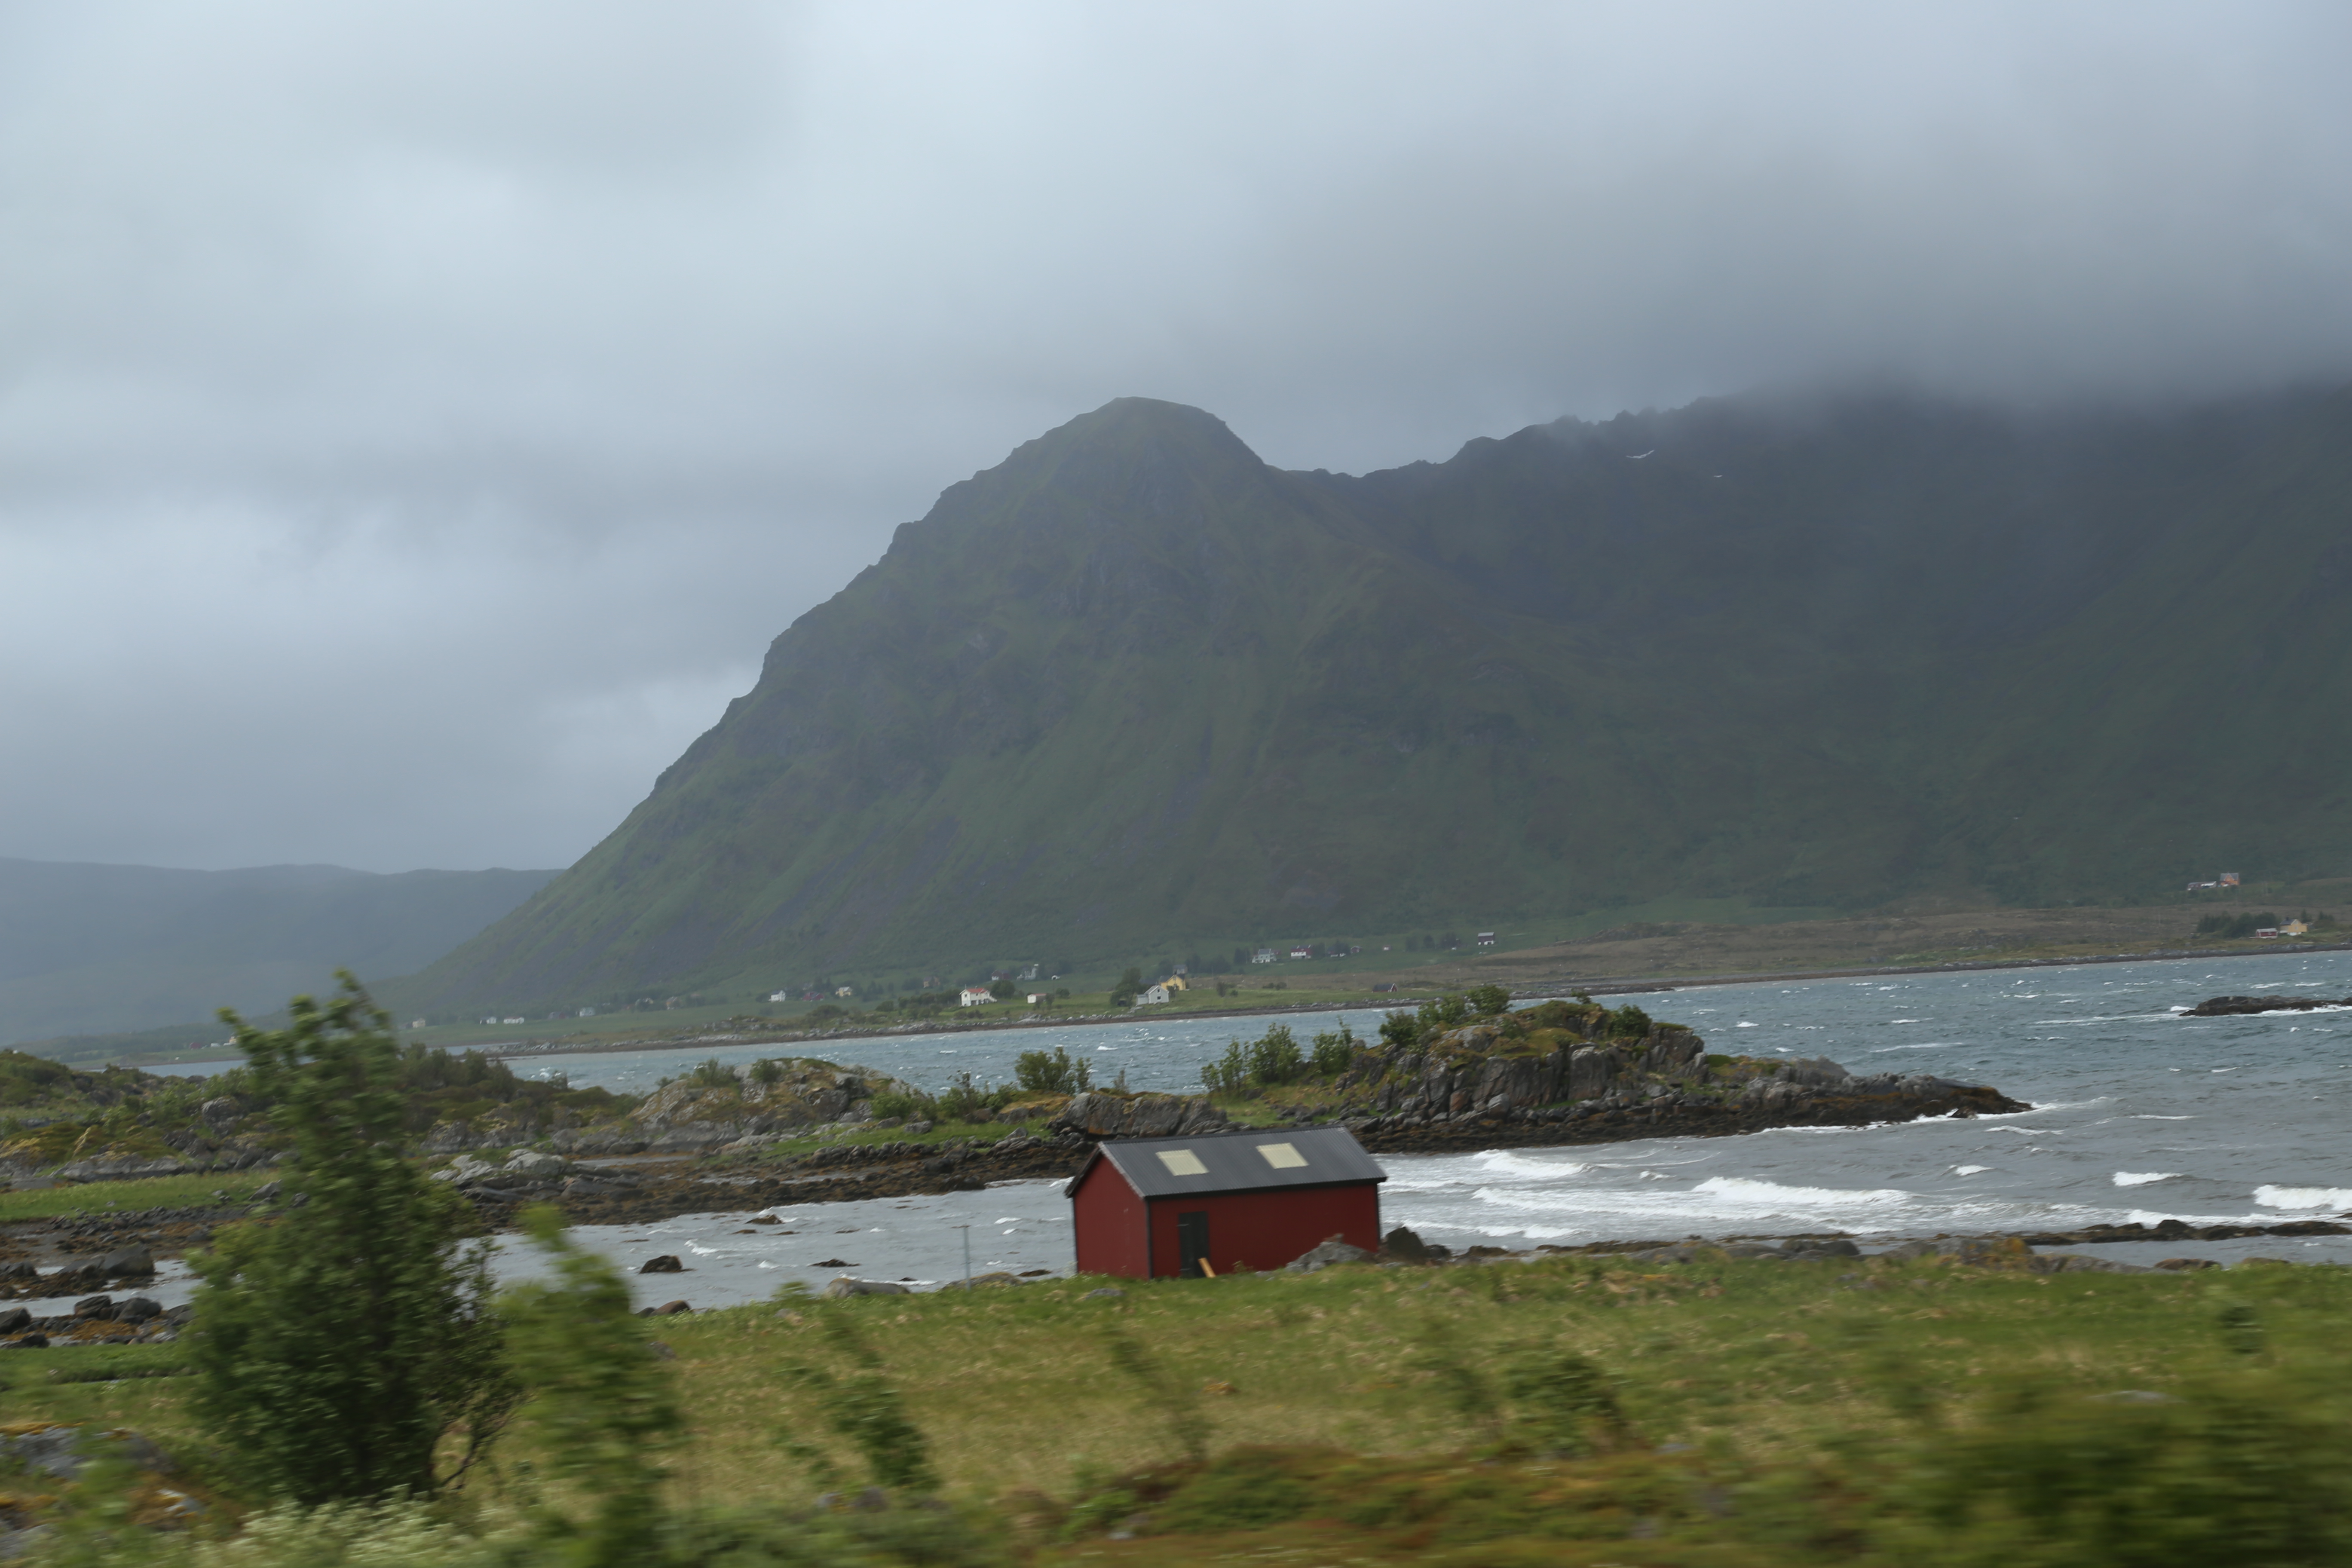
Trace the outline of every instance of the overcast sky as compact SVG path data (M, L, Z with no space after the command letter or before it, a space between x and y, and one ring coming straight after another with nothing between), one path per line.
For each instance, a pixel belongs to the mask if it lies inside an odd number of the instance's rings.
M319 860L372 868L566 865L617 823L669 761L752 680L768 639L879 553L892 527L1025 438L1121 394L1202 405L1275 463L1357 470L1450 454L1467 437L1768 384L1882 377L1995 398L2167 397L2352 374L2352 10L2339 5L819 5L522 3L0 4L0 855L210 867Z

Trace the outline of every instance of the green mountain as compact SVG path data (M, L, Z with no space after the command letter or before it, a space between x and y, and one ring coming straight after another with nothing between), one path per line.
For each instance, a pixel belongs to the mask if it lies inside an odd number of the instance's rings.
M591 855L414 984L419 1005L519 1006L850 974L904 975L1021 956L1091 966L1262 940L1537 923L1654 900L1705 900L1718 911L1863 908L1901 897L2030 903L2148 898L2221 869L2294 878L2352 867L2352 733L2333 719L2352 671L2352 393L2331 391L2161 413L2026 415L1902 396L1723 399L1593 424L1567 420L1470 444L1450 460L1355 477L1275 470L1200 410L1126 398L1069 423L945 493L874 565L773 641L760 679Z
M556 875L550 871L420 871L384 876L329 866L289 866L214 871L0 858L0 1044L44 1040L64 1035L109 1035L179 1024L220 1032L212 1014L224 1005L261 1015L281 1007L295 993L331 990L333 969L346 965L367 976L399 975L420 968L511 910Z

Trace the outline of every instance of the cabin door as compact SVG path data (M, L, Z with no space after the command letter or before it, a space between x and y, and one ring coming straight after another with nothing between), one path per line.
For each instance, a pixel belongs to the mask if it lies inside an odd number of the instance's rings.
M1186 1278L1201 1278L1203 1274L1202 1265L1210 1258L1209 1215L1205 1210L1177 1215L1177 1234L1180 1250L1180 1274Z

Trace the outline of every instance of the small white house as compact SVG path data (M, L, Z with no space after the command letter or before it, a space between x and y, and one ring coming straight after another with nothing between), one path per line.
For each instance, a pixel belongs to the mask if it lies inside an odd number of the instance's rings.
M967 1007L987 1005L995 999L985 986L965 986L960 993L960 1005Z
M770 1003L781 1003L792 1001L792 997L789 990L779 990L770 994L767 999Z
M836 988L834 994L838 998L845 999L853 997L855 994L855 987L848 985L843 985Z
M1137 995L1137 1005L1165 1004L1171 1000L1171 994L1168 985L1163 982L1148 987Z
M1496 931L1483 931L1476 934L1476 945L1483 947L1496 945Z
M1276 956L1273 949L1267 948L1259 948L1254 952L1251 962L1257 964L1271 964L1276 961Z

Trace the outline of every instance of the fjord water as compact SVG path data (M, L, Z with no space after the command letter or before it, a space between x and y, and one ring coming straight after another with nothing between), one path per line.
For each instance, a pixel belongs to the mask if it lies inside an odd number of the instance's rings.
M1832 1058L1853 1071L1918 1070L1995 1086L2035 1109L2010 1116L1459 1154L1384 1156L1383 1217L1455 1247L1841 1231L1866 1240L2181 1218L2200 1224L2332 1217L2352 1206L2352 1009L2192 1020L2174 1011L2218 993L2342 997L2352 994L2352 953L2326 953L1711 986L1633 998L1659 1017L1689 1024L1718 1052ZM817 1282L845 1269L812 1266L837 1257L868 1276L928 1283L956 1279L967 1225L976 1268L1068 1270L1070 1240L1059 1183L1007 1183L980 1194L778 1210L794 1235L740 1234L740 1215L688 1216L597 1238L630 1259L650 1250L680 1251L698 1276L647 1278L643 1289L709 1302L767 1293L782 1278ZM1237 1029L1237 1021L1140 1020L1062 1028L845 1042L838 1053L937 1089L956 1071L1004 1079L1018 1052L1061 1045L1138 1088L1197 1089L1200 1069ZM2103 1246L2100 1256L2143 1262L2175 1254L2352 1260L2352 1238L2256 1238L2233 1243ZM692 1058L667 1051L572 1057L545 1066L579 1082L641 1091ZM1379 1014L1361 1011L1286 1019L1302 1037L1344 1017L1360 1036L1376 1028ZM719 1049L720 1059L752 1059L763 1047Z
M2219 993L2341 998L2352 994L2352 953L2317 953L1709 986L1631 998L1659 1017L1693 1026L1717 1052L1832 1058L1857 1073L1911 1069L1992 1085L2035 1109L2007 1116L1454 1154L1384 1156L1383 1218L1454 1247L1843 1232L1864 1241L2180 1218L2200 1224L2334 1217L2352 1205L2352 1009L2188 1019L2175 1011ZM699 1307L764 1297L788 1279L814 1285L844 1272L929 1286L960 1278L967 1238L974 1269L1069 1271L1072 1237L1061 1183L1021 1181L977 1193L780 1208L777 1226L745 1227L741 1213L719 1212L577 1233L632 1268L654 1253L678 1254L693 1272L632 1278L644 1303L681 1297ZM1143 1018L1059 1028L866 1038L808 1049L884 1068L933 1090L959 1072L1007 1080L1019 1052L1061 1046L1137 1089L1198 1089L1200 1070L1234 1033L1255 1034L1270 1020ZM774 1046L569 1055L517 1070L567 1073L573 1082L641 1093L707 1055L749 1062ZM2262 1238L2100 1246L2098 1256L2144 1263L2176 1255L2352 1261L2352 1238ZM1345 1020L1360 1036L1377 1030L1377 1011L1287 1016L1301 1037ZM529 1252L509 1246L501 1271L530 1272Z

